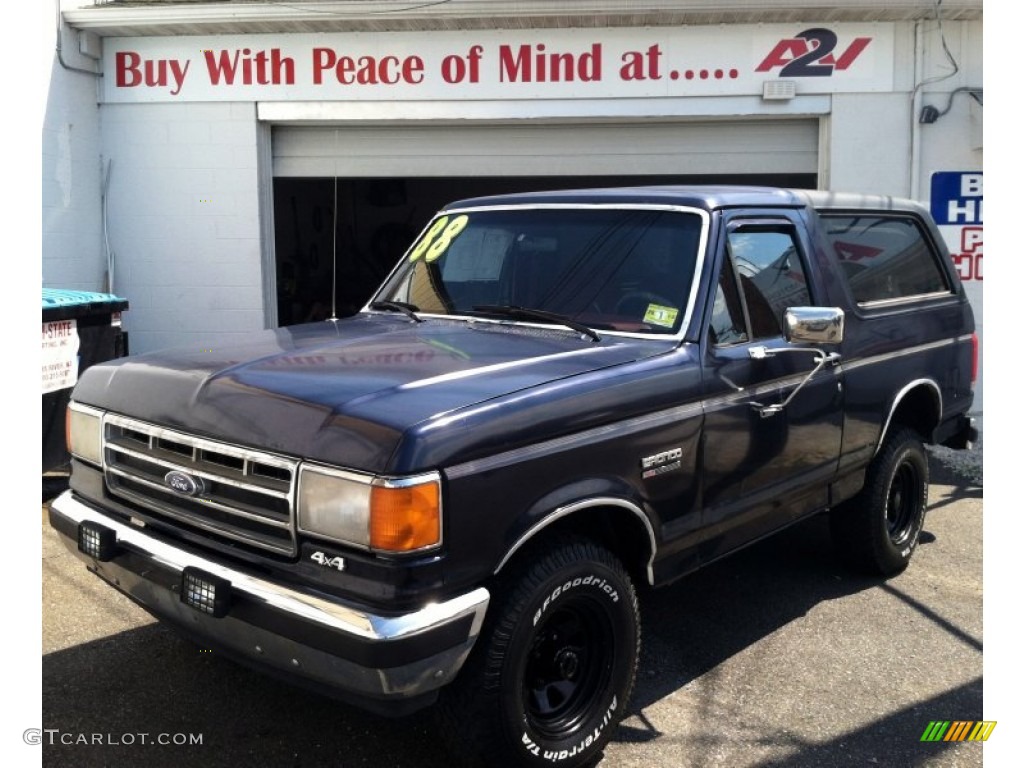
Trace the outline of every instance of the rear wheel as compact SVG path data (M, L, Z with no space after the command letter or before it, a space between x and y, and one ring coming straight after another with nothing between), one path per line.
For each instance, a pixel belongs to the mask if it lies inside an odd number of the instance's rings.
M878 575L895 575L906 568L918 542L927 506L928 480L928 461L924 448L915 431L900 427L889 436L869 467L864 487L857 496L832 511L831 516L833 538L840 553L859 570Z
M620 562L608 551L585 539L563 539L519 558L521 566L497 584L484 631L458 679L443 694L438 710L449 745L471 765L537 766L555 764L569 768L586 765L597 758L626 711L634 683L640 643L639 612L634 587Z

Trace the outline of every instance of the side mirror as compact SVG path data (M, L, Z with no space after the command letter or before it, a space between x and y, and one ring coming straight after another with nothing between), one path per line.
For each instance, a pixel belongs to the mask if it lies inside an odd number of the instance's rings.
M844 334L844 311L839 307L791 307L785 311L783 334L787 342L813 344L837 344L842 342Z

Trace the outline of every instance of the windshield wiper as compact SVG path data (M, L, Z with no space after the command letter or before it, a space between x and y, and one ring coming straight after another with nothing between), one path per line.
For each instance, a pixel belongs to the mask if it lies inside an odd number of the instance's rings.
M419 309L416 305L404 302L385 300L371 302L370 309L386 311L396 311L404 314L415 322L420 323L424 321L416 313Z
M527 308L513 305L475 305L472 309L477 312L508 317L513 319L526 320L545 321L563 325L582 334L587 336L596 342L602 339L595 330L564 315L543 310Z

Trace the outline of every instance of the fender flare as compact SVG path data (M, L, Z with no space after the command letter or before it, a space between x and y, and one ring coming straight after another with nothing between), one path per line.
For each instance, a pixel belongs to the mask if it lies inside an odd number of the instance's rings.
M905 397L912 391L920 386L925 385L933 391L937 413L936 423L941 423L943 410L942 395L939 386L933 379L925 378L919 378L908 383L896 394L883 425L875 450L872 455L877 455L885 441L893 416Z
M516 552L539 533L555 522L566 518L582 510L595 507L616 507L630 512L642 522L647 533L650 546L650 552L646 567L647 582L653 586L653 564L657 550L657 542L651 521L638 505L625 499L613 497L591 497L560 506L536 522L520 535L507 551L494 569L493 574L498 574Z

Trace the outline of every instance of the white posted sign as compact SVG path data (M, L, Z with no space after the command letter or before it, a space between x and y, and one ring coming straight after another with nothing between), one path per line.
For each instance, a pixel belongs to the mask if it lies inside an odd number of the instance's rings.
M42 394L73 387L77 381L80 342L76 319L42 322Z

